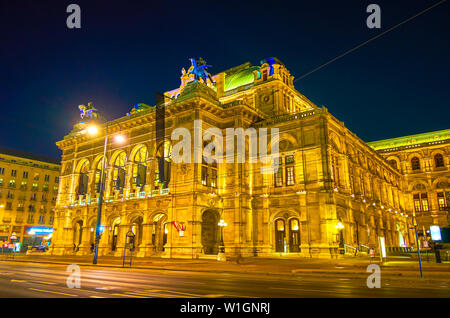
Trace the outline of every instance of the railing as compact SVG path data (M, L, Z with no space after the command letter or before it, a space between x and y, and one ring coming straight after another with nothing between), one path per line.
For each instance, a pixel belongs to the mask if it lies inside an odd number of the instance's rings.
M354 255L356 256L356 255L358 251L358 249L357 248L347 244L344 244L344 253L346 254L350 252Z
M298 113L290 114L285 114L270 118L254 124L252 126L255 128L259 128L265 126L272 125L277 123L295 120L302 118L309 117L318 114L322 113L322 109L312 109L314 110L310 110Z

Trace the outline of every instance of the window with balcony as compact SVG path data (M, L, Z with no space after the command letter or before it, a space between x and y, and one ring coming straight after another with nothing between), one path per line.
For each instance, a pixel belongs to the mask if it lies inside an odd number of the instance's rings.
M9 183L9 187L14 188L16 187L16 181L14 180L10 180Z
M38 184L37 183L33 183L32 186L32 191L37 191L38 189Z
M21 184L20 189L25 190L27 189L27 182L26 181L22 181Z

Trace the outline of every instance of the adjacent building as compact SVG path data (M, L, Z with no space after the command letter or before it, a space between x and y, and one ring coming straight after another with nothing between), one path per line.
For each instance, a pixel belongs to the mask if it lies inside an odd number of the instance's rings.
M449 133L436 132L428 135L438 144L424 144L419 137L410 143L417 145L414 153L408 154L410 149L390 141L365 143L324 107L319 107L295 89L292 76L286 66L276 58L269 58L256 65L246 63L204 79L196 79L190 69L182 71L180 87L164 93L163 100L156 106L136 104L125 117L97 125L101 131L96 135L88 134L88 126L95 122L95 117L75 126L73 130L57 144L62 151L60 190L57 198L53 243L48 253L55 255L89 254L95 238L98 202L106 131L109 136L106 151L106 175L99 255L122 255L127 233L135 233L134 245L137 256L200 258L216 257L222 236L227 255L255 256L336 257L341 253L377 247L381 237L389 251L405 249L416 245L412 224L416 214L421 228L433 223L448 226L448 212L439 208L440 192L449 191ZM236 152L226 155L226 160L219 160L217 147L197 162L178 162L173 151L181 138L171 136L178 127L192 135L191 147L183 149L192 158L211 142L204 136L214 131L214 143L219 133L225 136L241 127L247 134L243 144L247 155L257 144L260 151L264 142L271 153L277 128L279 152L275 159L279 167L272 171L270 164L246 155L246 162L240 162ZM422 192L430 199L426 212L422 200L420 212L416 207L416 194L423 200ZM410 166L416 155L421 163L420 172L411 173ZM435 154L442 154L444 164L434 168ZM119 134L125 137L125 142L118 144L113 137ZM94 108L82 106L83 116ZM230 147L223 142L223 153ZM265 130L269 139L261 139Z
M52 233L55 216L55 208L59 182L60 166L59 160L6 148L0 147L0 242L8 242L13 232L17 237L16 242L20 243L20 248L23 252L30 246L41 245L42 241Z

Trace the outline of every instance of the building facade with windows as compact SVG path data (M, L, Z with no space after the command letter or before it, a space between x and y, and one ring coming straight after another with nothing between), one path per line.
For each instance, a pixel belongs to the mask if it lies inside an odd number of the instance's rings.
M385 158L392 167L400 172L404 177L407 183L406 194L408 197L408 210L413 211L417 219L419 236L430 239L429 230L429 225L438 225L441 227L449 227L450 185L450 129L438 131L372 142L367 143Z
M126 116L100 125L101 133L95 136L88 134L87 123L76 125L72 131L57 144L62 151L60 190L57 201L54 238L49 253L54 255L89 254L94 241L106 129L109 137L106 151L106 177L101 224L102 234L99 246L99 255L123 255L127 232L135 233L134 247L138 257L153 256L195 258L216 257L222 232L226 255L258 256L338 257L341 251L367 250L370 246L376 248L381 236L389 250L415 246L414 233L411 229L414 212L409 181L402 171L392 166L384 155L360 139L324 107L317 106L295 89L292 76L284 64L274 57L255 66L249 62L214 75L211 80L195 80L190 71L182 70L181 87L164 93L164 102L156 106L136 104ZM236 151L223 160L218 159L218 148L203 156L198 162L177 162L173 152L181 138L171 138L176 128L185 128L192 137L190 149L182 149L194 157L200 146L207 148L211 141L203 135L211 128L228 137L229 129L243 128L248 135L243 144L247 155L256 143L261 150L262 131L266 131L269 137L265 142L271 153L273 145L270 141L278 128L277 170L271 171L268 162L252 161L248 155L246 162L238 162ZM116 144L113 137L119 133L126 136L126 143ZM195 133L195 127L201 119L200 138ZM219 220L224 220L228 226L219 227ZM253 132L260 138L255 140ZM224 143L224 154L228 145Z
M0 242L5 241L9 241L12 233L16 234L17 240L21 245L21 251L27 250L27 246L40 245L43 237L29 232L33 228L48 228L51 232L54 222L55 214L54 210L56 203L59 181L60 165L58 160L6 148L0 148Z

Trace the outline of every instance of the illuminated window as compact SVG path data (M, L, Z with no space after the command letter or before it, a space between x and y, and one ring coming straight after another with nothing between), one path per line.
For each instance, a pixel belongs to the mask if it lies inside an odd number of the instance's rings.
M10 180L9 185L9 187L14 188L15 188L16 184L16 181L14 180Z
M436 168L440 167L444 167L444 159L442 154L437 154L434 156L435 166Z
M122 191L124 187L125 183L125 177L126 173L125 166L126 160L126 156L125 152L121 152L116 158L114 162L113 169L113 185L115 190L117 190Z
M426 212L429 211L428 199L427 198L427 193L422 193L421 196L422 211Z
M3 180L4 179L0 178L0 186L3 186Z
M37 183L33 183L32 186L32 190L35 191L38 189L38 184Z
M201 181L202 185L209 186L213 188L217 188L217 182L218 168L216 160L211 158L212 162L208 164L205 156L203 156L202 159L201 177ZM211 155L214 156L215 154L215 149L211 150ZM207 146L205 142L204 147Z
M420 212L421 210L421 206L420 201L419 194L415 194L413 195L414 207L416 212Z
M445 210L446 208L446 203L445 196L444 192L439 192L437 193L438 205L440 210Z
M41 191L47 192L49 188L48 184L44 184L43 186L43 190Z
M413 170L420 170L420 161L418 157L413 157L411 160L412 171Z
M291 227L291 231L298 231L299 229L299 223L298 219L291 219L290 222Z
M22 189L26 189L27 187L27 182L26 181L22 181L21 184L20 188Z
M274 181L275 187L279 187L283 186L283 173L282 162L282 158L278 158L274 160L278 160L278 168L274 175Z
M284 231L284 224L285 226L284 220L280 219L279 218L276 222L276 227L277 231Z
M294 164L295 164L294 160L294 156L286 156L285 159L286 168L285 166L286 176L286 185L291 186L289 185L294 185L295 181L295 168Z

